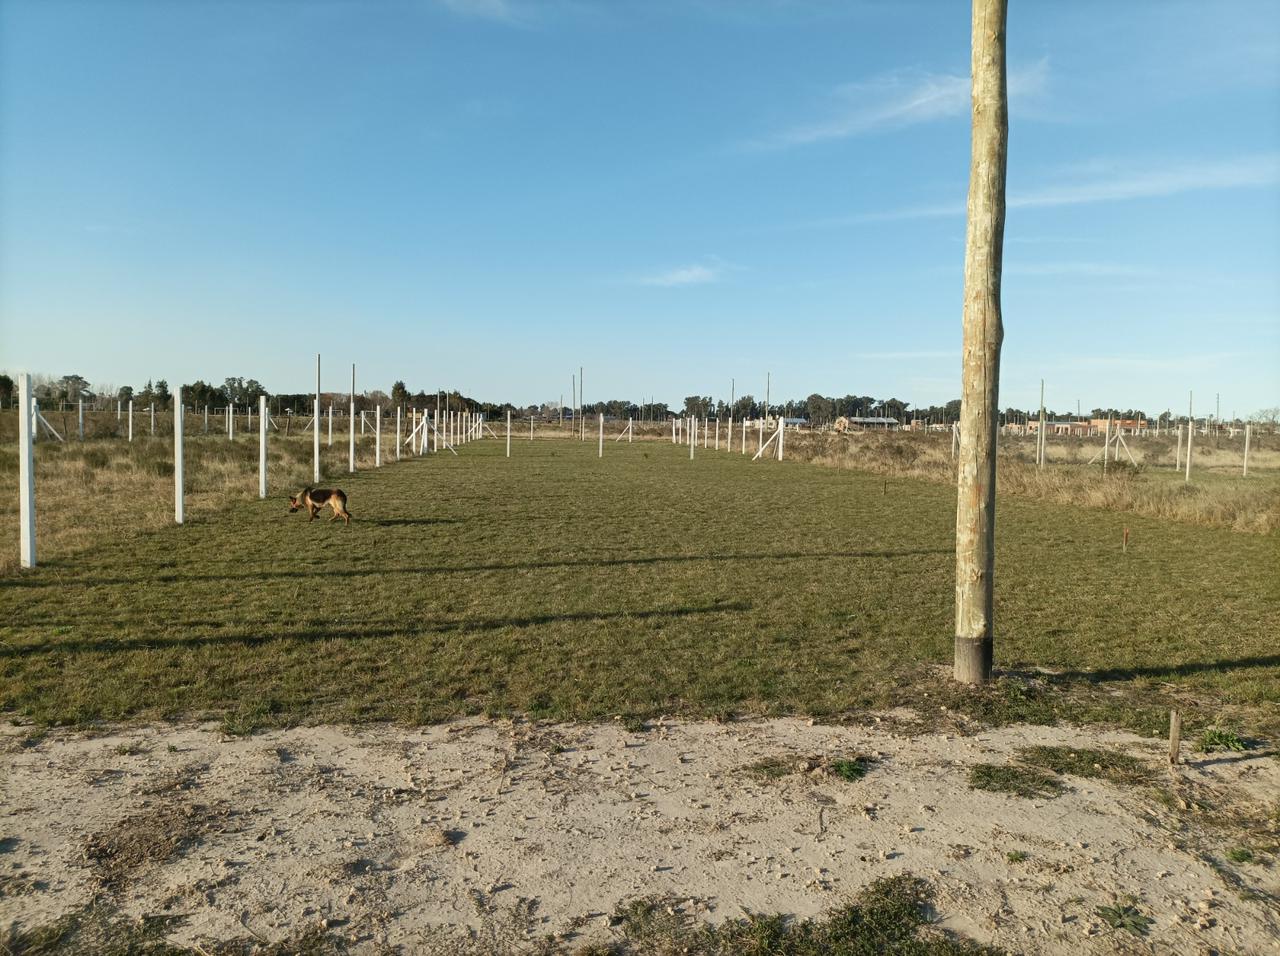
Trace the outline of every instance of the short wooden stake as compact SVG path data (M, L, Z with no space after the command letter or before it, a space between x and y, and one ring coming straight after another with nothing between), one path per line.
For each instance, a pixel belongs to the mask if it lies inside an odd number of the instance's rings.
M1130 528L1124 527L1122 535L1122 553L1127 553L1127 545L1130 533Z
M1180 749L1181 715L1177 709L1172 709L1170 713L1169 734L1169 759L1170 765L1175 766L1180 763Z
M32 389L29 373L21 372L18 377L19 407L19 474L20 496L19 504L20 516L20 566L33 569L36 565L36 517Z

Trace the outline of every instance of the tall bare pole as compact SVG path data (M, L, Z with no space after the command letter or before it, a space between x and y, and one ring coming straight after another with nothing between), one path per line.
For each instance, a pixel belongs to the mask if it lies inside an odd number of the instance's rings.
M968 199L963 316L963 369L956 535L956 623L954 653L954 679L968 683L986 683L992 677L995 544L995 495L999 364L1002 341L1001 288L1008 133L1008 117L1005 39L1008 0L973 0L971 68L972 102L971 167Z

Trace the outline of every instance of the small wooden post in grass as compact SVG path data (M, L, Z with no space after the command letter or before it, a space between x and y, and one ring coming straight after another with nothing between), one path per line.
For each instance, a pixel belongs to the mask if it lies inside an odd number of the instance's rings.
M184 444L182 390L179 386L174 392L174 471L175 493L175 523L180 525L184 523Z
M1130 534L1130 528L1124 527L1122 535L1122 553L1127 553L1127 545Z
M1246 422L1244 442L1243 463L1243 470L1242 477L1247 477L1248 471L1248 462L1250 446L1251 422Z
M598 458L603 458L603 432L604 416L602 412L599 415L598 442Z
M375 406L375 467L381 467L381 405Z
M20 566L33 569L36 565L35 487L32 390L29 373L21 372L18 377L19 407L19 441L20 529Z
M84 442L84 415L83 400L78 401L78 427L79 441ZM1247 449L1247 436L1246 438L1246 451ZM1247 462L1246 464L1246 475L1247 473ZM1246 455L1246 463L1247 461L1247 453Z
M133 437L133 401L131 398L128 403L127 430L128 441L132 443Z
M1177 709L1172 709L1170 713L1169 734L1169 760L1171 767L1180 764L1180 749L1181 715Z
M267 397L263 394L259 399L259 498L264 500L267 496L267 463L268 441L268 420Z
M355 428L356 407L355 402L355 365L353 362L352 369L351 387L349 405L349 472L354 473L356 469L355 454L356 439Z
M1192 455L1192 447L1194 428L1194 421L1192 415L1192 393L1189 392L1189 406L1187 436L1186 450L1185 473L1184 483L1189 483Z

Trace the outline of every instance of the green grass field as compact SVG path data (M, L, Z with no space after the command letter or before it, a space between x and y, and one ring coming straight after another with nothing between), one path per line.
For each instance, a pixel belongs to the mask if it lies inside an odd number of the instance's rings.
M349 528L287 514L281 487L269 501L240 500L188 524L120 539L0 580L0 710L39 722L216 716L242 731L262 724L335 720L433 721L476 712L558 718L800 713L830 718L902 703L933 713L943 705L984 718L1110 720L1154 730L1171 700L1182 699L1201 724L1227 713L1247 730L1272 729L1280 692L1280 544L1274 537L1018 499L1002 500L998 517L997 666L1008 676L992 690L964 693L940 672L952 650L954 490L936 483L700 451L696 461L669 443L608 444L600 461L593 441L516 442L511 460L493 440L448 453L330 479L348 492L355 520Z

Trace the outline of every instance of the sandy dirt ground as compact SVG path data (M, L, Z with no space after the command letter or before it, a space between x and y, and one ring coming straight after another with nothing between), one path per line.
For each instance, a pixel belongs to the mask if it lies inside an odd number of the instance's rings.
M1280 796L1280 760L1270 754L1196 755L1173 776L1163 764L1164 742L1072 728L1010 727L967 734L914 733L903 713L858 726L826 726L793 719L740 722L654 722L642 731L615 723L577 725L471 720L414 730L382 726L297 728L228 739L213 725L129 727L98 735L0 727L0 932L45 924L98 899L132 918L171 916L168 939L187 945L233 940L281 940L320 925L364 951L516 951L531 938L554 936L573 946L611 938L611 915L626 900L657 895L695 917L717 922L753 911L816 916L848 899L874 878L908 872L931 881L940 926L1015 952L1056 952L1280 953L1280 865L1272 858L1236 866L1225 855L1248 836L1236 824L1274 811ZM976 763L1006 764L1029 743L1100 747L1139 756L1153 768L1153 784L1129 787L1071 776L1057 798L1033 799L969 789L967 772ZM1130 896L1154 922L1145 938L1112 928L1097 912ZM875 758L864 778L850 782L826 770L828 759L854 755ZM779 757L796 771L774 778L748 768Z

